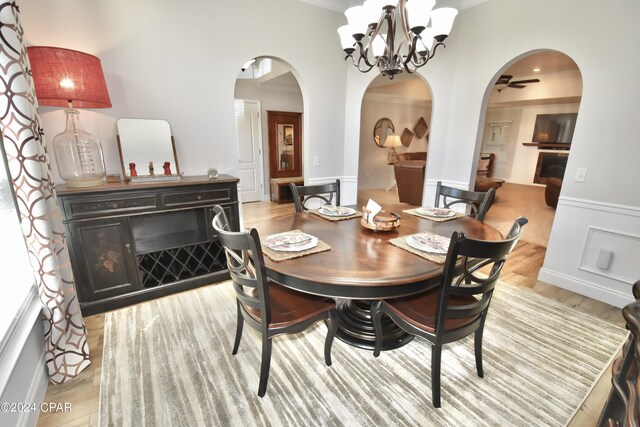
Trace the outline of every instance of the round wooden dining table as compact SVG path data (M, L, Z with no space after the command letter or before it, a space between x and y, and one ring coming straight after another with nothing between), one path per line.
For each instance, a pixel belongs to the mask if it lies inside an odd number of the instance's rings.
M369 312L370 305L373 300L405 296L425 291L438 285L443 271L443 265L428 260L391 244L390 239L420 232L429 232L448 237L455 231L464 232L466 236L484 240L497 240L503 238L499 231L487 224L467 216L443 222L437 222L403 213L410 205L398 206L384 206L387 210L401 214L400 227L394 232L377 232L363 227L359 218L331 221L309 212L287 214L266 221L256 226L261 237L286 231L299 230L316 237L330 246L330 250L278 262L265 257L267 272L270 279L284 286L303 292L335 298L341 322L337 337L343 341L360 348L374 349L375 336ZM398 348L413 339L385 317L383 321L383 350Z

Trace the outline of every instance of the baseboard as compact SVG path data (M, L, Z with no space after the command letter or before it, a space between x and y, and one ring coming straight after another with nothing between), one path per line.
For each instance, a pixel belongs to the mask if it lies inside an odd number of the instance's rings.
M555 286L601 301L617 307L623 307L635 301L632 296L626 293L620 293L593 283L578 279L543 267L540 271L538 276L538 280L552 284Z
M28 426L35 426L40 413L39 409L45 395L48 384L48 376L46 370L45 353L46 351L42 318L42 308L37 290L34 286L30 291L15 319L8 334L5 338L0 353L0 398L2 402L28 403L36 406L37 411L23 411L12 413L0 413L0 425Z
M46 353L44 347L40 358L41 362L36 367L25 402L34 402L39 408L44 399L49 382L46 367L45 355ZM18 426L36 426L39 417L40 411L27 411L22 413L18 421Z
M34 285L30 290L16 316L9 328L5 336L0 343L0 397L4 394L11 375L19 359L23 348L33 329L35 321L41 316L41 304L37 290Z

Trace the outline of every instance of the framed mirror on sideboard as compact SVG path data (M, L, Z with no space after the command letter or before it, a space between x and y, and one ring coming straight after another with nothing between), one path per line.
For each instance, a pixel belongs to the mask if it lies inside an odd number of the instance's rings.
M134 182L175 181L181 179L178 161L175 148L175 143L169 123L165 120L153 119L142 119L122 118L117 121L118 134L117 138L123 176L126 182Z

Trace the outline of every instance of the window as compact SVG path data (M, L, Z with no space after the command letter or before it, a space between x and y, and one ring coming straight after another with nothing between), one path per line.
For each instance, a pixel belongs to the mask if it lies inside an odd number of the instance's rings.
M0 246L0 260L2 275L2 295L0 299L0 343L2 343L8 330L10 329L18 311L23 305L30 290L35 285L33 272L29 262L27 249L21 229L12 187L8 174L3 150L0 150L2 157L0 161L0 235L2 239Z

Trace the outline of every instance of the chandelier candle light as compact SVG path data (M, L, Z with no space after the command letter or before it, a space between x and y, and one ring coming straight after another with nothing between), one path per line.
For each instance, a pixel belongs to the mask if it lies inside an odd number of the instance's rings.
M349 24L338 28L342 47L347 55L344 59L351 58L360 72L367 72L377 65L381 74L393 79L395 75L404 71L413 73L428 62L435 54L436 50L448 36L458 11L453 8L440 8L432 10L436 0L367 0L360 6L351 7L344 12Z
M83 129L78 118L79 112L72 107L89 108L111 108L111 104L100 61L97 57L73 50L53 47L28 47L27 50L37 97L39 105L69 107L64 110L67 118L65 131L53 138L53 146L59 172L68 187L89 187L100 186L105 182L106 172L101 144L98 138Z

